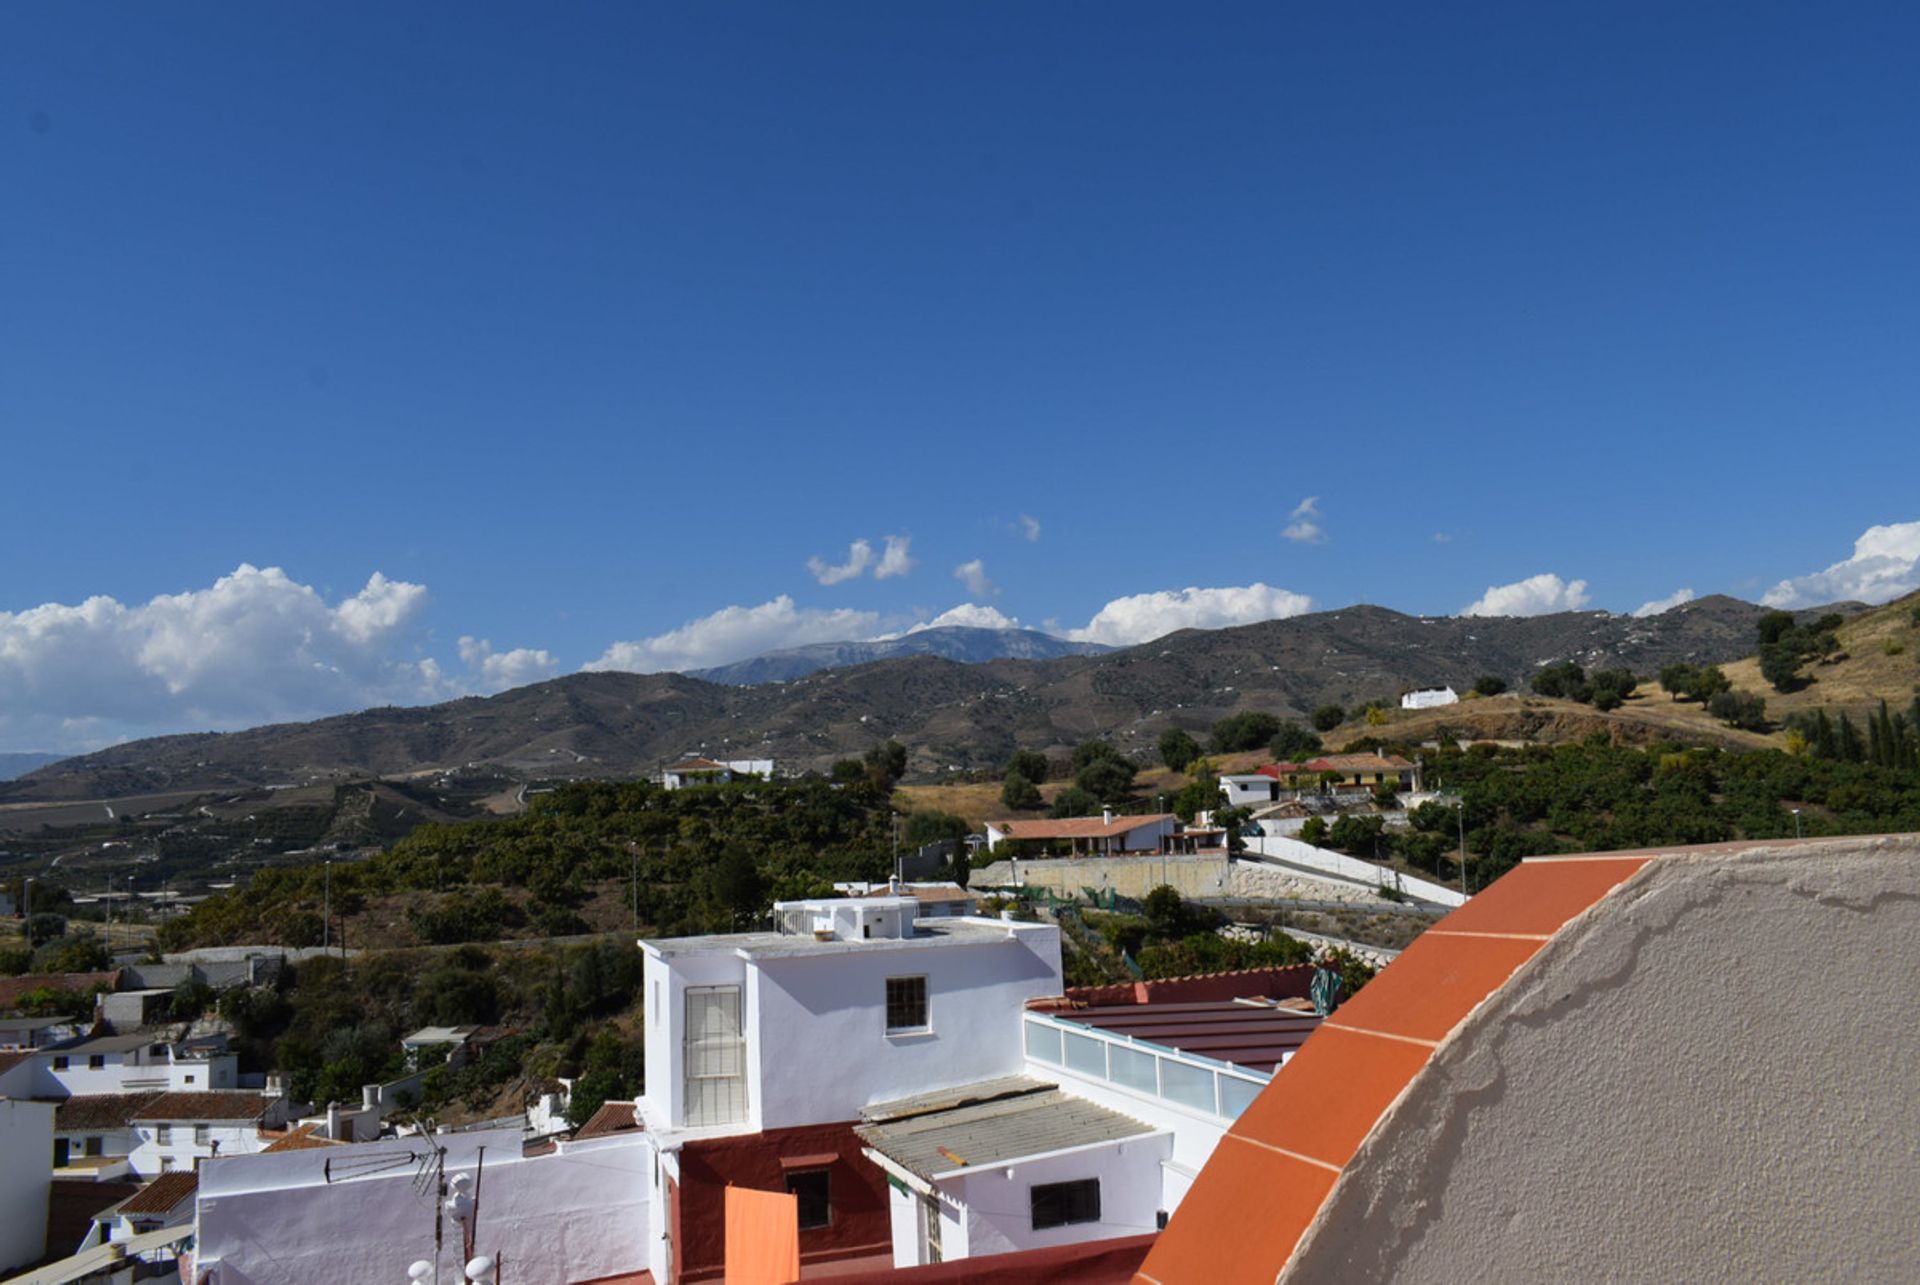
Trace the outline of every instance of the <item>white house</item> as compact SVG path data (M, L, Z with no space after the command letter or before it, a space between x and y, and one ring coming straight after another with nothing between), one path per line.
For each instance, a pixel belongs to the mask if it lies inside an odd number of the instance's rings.
M660 1162L650 1175L649 1204L664 1220L647 1265L661 1282L722 1268L722 1215L726 1184L793 1191L801 1200L800 1244L803 1264L863 1256L891 1259L886 1179L862 1157L863 1144L853 1131L867 1108L945 1086L1016 1073L1024 1062L1017 1017L1028 1000L1062 992L1059 929L1054 925L968 917L923 917L916 897L900 894L778 903L779 931L644 941L647 1079L636 1113Z
M82 1252L104 1243L127 1242L150 1233L191 1223L195 1216L198 1179L194 1172L170 1172L154 1179L139 1191L95 1215L93 1230L79 1248ZM143 1256L145 1260L157 1264L175 1263L175 1254L168 1248Z
M1006 842L1057 844L1067 847L1073 856L1116 856L1157 854L1171 850L1180 823L1172 813L1117 817L1110 808L1099 817L1034 820L988 820L985 830L988 849L996 850Z
M238 1082L237 1057L232 1054L187 1049L147 1035L131 1034L95 1037L55 1047L34 1050L29 1056L33 1066L31 1091L34 1096L59 1097L71 1095L220 1090L234 1088Z
M1402 693L1400 700L1401 708L1407 710L1415 710L1439 707L1458 703L1460 696L1449 686L1419 688Z
M774 771L774 761L769 759L750 759L719 761L703 756L693 756L663 768L659 782L669 790L702 784L722 784L745 778L771 779Z
M51 1174L44 1158L52 1153L54 1105L46 1102L0 1099L0 1162L0 1272L10 1272L40 1259L45 1253Z
M144 1177L197 1169L203 1161L216 1156L242 1155L263 1151L269 1140L261 1137L261 1129L280 1129L287 1121L288 1105L285 1099L250 1091L186 1092L161 1094L134 1112L133 1122L139 1136L129 1160L134 1172Z
M52 1162L58 1177L89 1177L95 1180L123 1178L132 1171L130 1158L140 1142L140 1133L134 1122L137 1113L161 1095L149 1091L129 1094L92 1094L71 1096L59 1103L55 1111Z
M33 1017L17 1016L0 1016L0 1050L28 1050L49 1047L79 1039L88 1028L89 1022L80 1018L60 1016Z

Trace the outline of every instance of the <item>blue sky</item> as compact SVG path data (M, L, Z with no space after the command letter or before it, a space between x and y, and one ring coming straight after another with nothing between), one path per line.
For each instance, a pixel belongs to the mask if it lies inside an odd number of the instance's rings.
M19 5L0 10L0 432L0 748L75 749L117 738L484 690L595 664L641 668L716 663L769 645L900 630L961 605L1107 641L1367 600L1413 612L1639 607L1685 590L1802 601L1920 584L1920 504L1914 497L1920 198L1911 6L968 5Z

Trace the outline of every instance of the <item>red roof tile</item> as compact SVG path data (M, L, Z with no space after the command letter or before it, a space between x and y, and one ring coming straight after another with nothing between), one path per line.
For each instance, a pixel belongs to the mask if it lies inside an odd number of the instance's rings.
M598 1137L639 1129L640 1125L636 1115L636 1102L630 1101L605 1101L596 1111L572 1136L576 1140Z
M1216 1285L1271 1282L1286 1264L1342 1169L1461 1022L1520 970L1560 928L1613 893L1648 863L1647 854L1605 854L1591 858L1527 861L1429 930L1320 1027L1236 1122L1198 1177L1135 1279L1152 1284L1195 1281Z
M270 1100L255 1092L228 1092L222 1091L190 1092L164 1092L142 1109L134 1118L138 1120L173 1121L218 1121L251 1122L260 1120L270 1104Z
M140 1111L156 1101L162 1095L152 1092L78 1095L67 1098L56 1107L54 1126L56 1132L102 1131L129 1127Z
M276 1153L306 1149L317 1149L348 1145L343 1141L317 1136L316 1132L319 1127L316 1123L303 1124L280 1136L263 1148L263 1153Z
M121 974L119 970L57 974L39 974L0 978L0 1010L12 1009L26 995L39 990L64 990L85 994L98 989L117 990ZM91 1012L70 1015L83 1019L90 1019Z
M197 1174L191 1171L178 1171L159 1175L119 1207L122 1214L165 1214L172 1211L184 1201L194 1198L197 1191Z
M1139 828L1173 819L1172 814L1150 814L1150 815L1115 817L1110 824L1101 817L1092 817L1042 820L997 820L987 823L1010 839L1101 838L1123 835Z

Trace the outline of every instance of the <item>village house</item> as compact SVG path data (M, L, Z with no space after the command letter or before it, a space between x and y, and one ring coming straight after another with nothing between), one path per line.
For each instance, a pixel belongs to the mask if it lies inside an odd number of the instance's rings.
M1348 796L1366 795L1386 783L1406 792L1420 788L1419 766L1400 756L1377 752L1329 754L1304 761L1265 764L1251 773L1224 775L1219 780L1229 806L1256 808L1315 795Z
M774 761L769 759L751 759L720 761L703 756L694 756L662 768L658 782L670 791L695 785L725 784L736 780L752 778L770 779L774 771Z
M250 1091L223 1092L173 1092L161 1094L131 1113L138 1140L128 1159L133 1171L143 1177L194 1170L207 1158L255 1153L263 1150L270 1140L262 1136L262 1129L278 1129L286 1123L288 1105L284 1099Z
M1400 706L1403 710L1417 710L1440 707L1458 703L1459 696L1451 686L1437 686L1414 689L1401 693Z
M986 847L996 853L1006 843L1029 847L1035 855L1041 855L1041 849L1061 848L1074 857L1154 855L1180 850L1177 840L1181 827L1177 817L1167 813L1120 817L1109 807L1098 817L1032 820L993 820L985 823Z

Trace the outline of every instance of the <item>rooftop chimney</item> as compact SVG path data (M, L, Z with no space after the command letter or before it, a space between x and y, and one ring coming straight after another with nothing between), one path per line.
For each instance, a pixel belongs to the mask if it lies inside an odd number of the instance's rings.
M1103 824L1110 826L1114 820L1114 812L1111 805L1103 805Z

